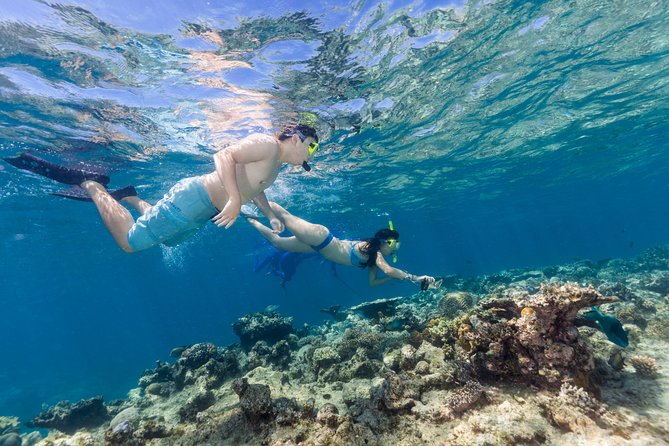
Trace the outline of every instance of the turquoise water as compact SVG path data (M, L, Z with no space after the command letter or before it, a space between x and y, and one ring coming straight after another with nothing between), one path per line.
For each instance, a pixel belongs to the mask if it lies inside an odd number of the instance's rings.
M327 225L337 234L353 238L369 236L392 218L403 239L398 266L419 274L472 276L517 267L532 267L589 258L630 257L669 240L669 167L667 101L669 94L669 13L666 2L419 2L313 2L251 3L122 1L0 2L0 150L2 157L30 151L67 163L85 162L110 172L113 187L134 183L144 198L155 202L178 179L212 170L211 155L228 143L253 132L275 130L304 111L317 115L323 142L310 173L287 167L267 195L304 218ZM123 397L143 370L168 357L171 347L204 341L225 345L236 341L230 326L240 315L276 304L299 324L321 322L320 308L412 293L416 288L400 283L369 289L366 274L343 266L336 269L316 258L306 260L283 289L277 277L253 270L254 258L267 252L259 236L242 220L227 232L210 226L185 244L127 256L116 247L91 205L51 196L61 185L0 164L0 352L0 414L33 417L46 404L103 394L107 400Z

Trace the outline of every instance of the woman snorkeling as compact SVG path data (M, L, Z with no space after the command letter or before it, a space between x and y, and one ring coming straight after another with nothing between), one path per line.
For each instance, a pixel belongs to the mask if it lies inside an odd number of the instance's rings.
M325 226L314 224L293 215L276 203L270 201L270 207L274 213L294 235L289 237L283 237L254 218L247 216L247 221L260 232L262 236L278 249L291 252L318 252L330 261L343 265L365 268L369 267L369 285L374 286L383 284L393 279L404 280L421 283L423 290L431 285L438 285L433 277L425 275L417 276L391 266L387 263L384 257L393 255L399 247L399 233L391 227L379 230L372 238L361 240L341 240L333 236ZM379 269L388 277L377 278Z

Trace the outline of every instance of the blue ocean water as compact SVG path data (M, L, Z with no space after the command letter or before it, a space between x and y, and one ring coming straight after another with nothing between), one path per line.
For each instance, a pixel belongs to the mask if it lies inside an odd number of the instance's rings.
M368 237L392 219L403 240L397 266L419 274L472 276L517 267L536 267L587 258L631 257L669 240L669 153L668 149L669 11L666 2L544 1L366 1L267 2L167 1L24 1L0 0L0 151L3 157L29 151L66 163L84 162L110 172L113 187L134 183L144 198L155 202L178 179L213 170L211 155L232 141L256 131L271 132L306 112L317 116L323 143L310 173L286 167L267 195L303 218L329 226L335 234L351 238ZM0 415L35 416L43 405L102 394L108 399L123 397L144 369L166 359L172 346L208 341L224 345L236 341L230 324L241 315L275 305L298 324L322 322L321 308L413 293L415 286L397 283L369 289L366 272L330 265L316 257L305 261L284 288L276 276L253 270L254 260L268 249L250 226L240 220L227 232L211 225L181 246L128 255L116 247L91 205L51 196L62 185L0 164L0 383Z

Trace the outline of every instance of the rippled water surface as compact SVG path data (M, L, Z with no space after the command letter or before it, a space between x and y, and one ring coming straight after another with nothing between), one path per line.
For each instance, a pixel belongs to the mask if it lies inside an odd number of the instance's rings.
M512 267L542 265L580 258L626 257L667 241L668 185L669 5L662 1L388 1L242 2L204 1L0 1L0 153L3 157L29 151L66 163L85 162L111 173L112 185L136 184L142 195L154 201L178 179L212 170L211 155L234 140L257 131L270 132L306 116L316 117L323 144L310 173L287 167L267 195L300 215L350 237L368 236L392 218L404 241L400 261L403 268L436 275L486 273ZM0 412L35 415L41 403L100 394L116 397L133 384L139 372L176 345L199 341L234 342L229 324L242 314L275 303L300 322L320 320L319 307L414 292L404 284L369 290L364 273L342 270L336 277L319 260L308 260L284 291L274 278L250 270L261 241L243 222L235 224L233 236L211 227L183 246L127 256L115 247L91 206L50 196L61 186L2 164L0 168L0 245L3 267L0 273L0 345L5 353L0 366Z

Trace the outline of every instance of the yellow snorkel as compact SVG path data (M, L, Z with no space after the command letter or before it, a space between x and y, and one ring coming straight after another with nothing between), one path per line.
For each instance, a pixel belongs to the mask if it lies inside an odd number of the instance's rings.
M393 263L396 263L397 261L397 257L396 250L394 250L393 253ZM394 230L394 229L393 225L392 220L389 219L388 224L389 224L389 228L390 230ZM397 242L396 240L395 242Z

